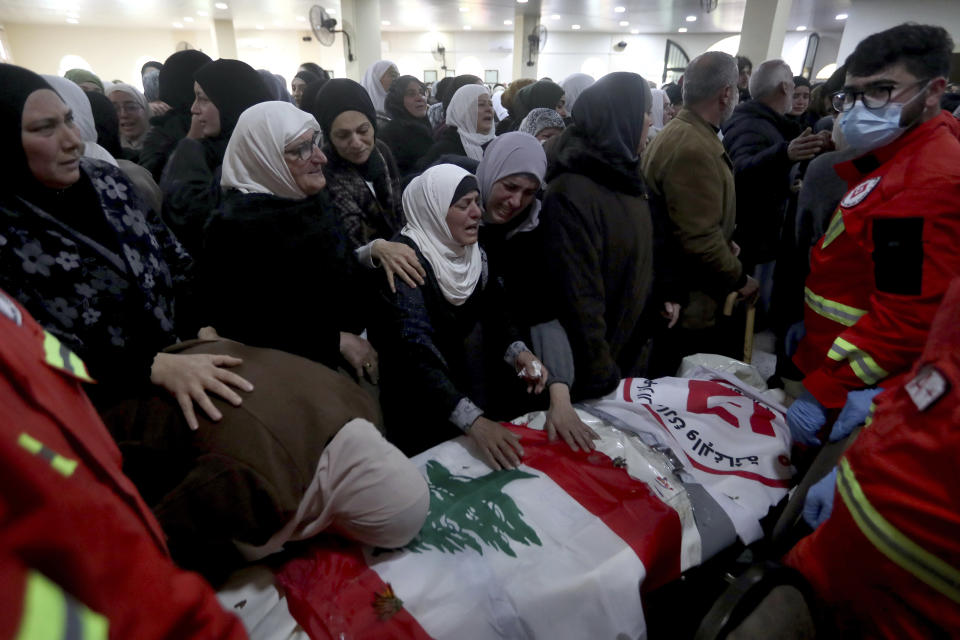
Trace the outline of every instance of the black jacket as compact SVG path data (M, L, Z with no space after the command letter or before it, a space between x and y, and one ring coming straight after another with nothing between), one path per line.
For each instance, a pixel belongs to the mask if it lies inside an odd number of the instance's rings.
M392 153L401 177L415 172L418 161L427 155L434 143L432 129L427 118L399 118L395 117L380 128L377 135L389 148Z
M448 420L457 406L465 396L483 409L484 377L483 357L486 352L501 356L501 368L497 373L507 377L515 375L502 360L502 356L519 335L512 325L499 283L484 272L473 293L462 305L454 306L444 298L431 265L408 237L398 235L392 241L404 243L413 248L427 275L425 284L412 289L396 278L397 293L391 292L384 279L369 337L379 354L381 401L388 438L407 454L412 455L463 433ZM477 339L477 325L482 322L484 329L482 341Z
M431 166L440 156L447 155L454 155L465 156L467 155L459 135L457 128L454 126L447 126L441 129L437 135L436 140L424 157L422 157L418 165L418 170L423 170Z
M787 155L787 148L795 130L795 125L763 103L753 100L737 107L733 115L723 126L723 143L733 163L737 198L737 228L733 239L741 246L740 260L748 271L755 265L776 259L782 225L790 193L790 170L793 163Z
M144 142L139 155L139 164L150 171L155 181L159 182L164 168L177 143L186 136L190 128L191 117L188 111L185 115L177 111L172 110L160 116L155 117L150 120L151 127L145 135Z
M221 206L209 220L204 232L204 249L197 263L199 292L206 307L205 319L223 336L251 345L287 351L335 368L340 364L339 331L361 332L368 300L359 265L344 236L327 210L323 193L303 200L291 200L267 194L245 194L232 190L225 195Z
M570 340L576 368L575 397L581 399L596 398L612 391L621 378L643 373L643 351L649 335L642 318L652 286L653 274L653 225L638 163L622 166L612 165L584 139L575 125L563 133L549 150L548 182L542 215L552 290L560 320Z
M202 246L203 228L211 214L220 205L221 193L220 182L223 157L227 142L226 136L213 139L198 139L184 138L178 142L164 169L159 185L163 195L162 218L189 252L193 255L199 254Z

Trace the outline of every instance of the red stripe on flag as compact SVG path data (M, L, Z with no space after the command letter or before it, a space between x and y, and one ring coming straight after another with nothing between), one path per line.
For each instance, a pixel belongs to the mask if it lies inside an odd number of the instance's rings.
M430 640L429 636L410 613L403 608L385 620L379 620L374 604L377 595L387 592L387 586L376 572L367 566L359 545L336 538L320 536L316 539L296 558L285 564L276 574L277 582L284 590L290 613L313 640L370 639Z
M677 512L655 496L645 484L629 476L625 469L615 467L609 457L598 452L574 452L562 441L548 442L546 432L513 425L505 425L521 437L524 448L523 464L544 472L568 494L628 544L642 561L647 571L647 576L642 585L643 591L648 591L680 577L680 556L682 536L682 526Z
M628 402L632 402L630 395L630 388L633 382L633 378L626 378L623 382L623 395L624 401Z
M775 479L768 478L759 474L751 472L739 470L719 470L701 464L684 451L684 453L695 468L705 472L717 475L736 475L751 480L759 482L767 486L778 488L790 488L791 484L789 480ZM669 429L657 412L648 405L643 405L648 411L665 430L670 433Z

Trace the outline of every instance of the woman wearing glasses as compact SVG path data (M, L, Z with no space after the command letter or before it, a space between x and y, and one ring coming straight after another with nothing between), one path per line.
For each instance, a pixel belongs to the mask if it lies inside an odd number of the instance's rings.
M383 126L379 133L380 139L388 145L395 159L401 176L406 176L414 172L416 163L427 154L434 142L431 125L427 116L428 107L425 86L415 77L406 75L398 78L392 85L386 96L385 109L391 120Z
M130 85L122 83L115 83L108 89L107 96L116 110L119 122L120 141L123 149L133 155L129 159L136 161L148 130L151 112L145 96L138 90Z
M288 103L272 101L252 106L241 115L225 153L220 185L224 191L222 203L205 228L203 251L198 264L200 287L209 321L221 334L247 344L278 349L306 357L336 369L344 357L358 376L377 380L376 355L368 343L357 335L363 328L355 264L348 242L317 196L327 183L324 168L328 159L320 149L320 127L313 117Z

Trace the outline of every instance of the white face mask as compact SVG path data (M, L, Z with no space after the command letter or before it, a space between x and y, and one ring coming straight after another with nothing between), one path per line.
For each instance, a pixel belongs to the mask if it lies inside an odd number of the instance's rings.
M903 108L917 98L924 94L929 83L915 95L904 103L891 102L879 109L868 109L863 103L862 98L848 111L842 113L840 117L840 128L844 140L849 147L865 152L882 147L894 141L913 125L913 123L901 126L900 121Z

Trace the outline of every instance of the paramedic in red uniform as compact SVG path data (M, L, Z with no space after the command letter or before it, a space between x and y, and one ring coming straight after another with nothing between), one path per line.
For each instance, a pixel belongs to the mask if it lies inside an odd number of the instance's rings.
M120 453L81 387L81 381L90 381L84 362L43 329L13 299L0 291L0 606L0 640L10 638L44 640L75 638L84 640L129 639L246 638L246 634L239 620L222 609L210 587L197 575L177 569L169 558L161 529L129 479L122 474Z
M828 410L844 408L839 419L847 431L863 421L873 396L883 387L891 387L919 356L935 312L951 279L960 272L960 123L939 107L945 88L953 46L947 31L937 26L906 24L866 37L847 59L845 88L833 98L844 140L862 155L834 168L850 187L811 256L811 270L805 286L805 334L793 359L804 374L805 392L792 404L786 417L795 440L811 446L819 443L816 434L826 422Z
M887 638L899 640L955 637L960 629L960 486L955 479L960 449L960 278L953 282L931 328L925 351L903 382L876 398L874 415L832 473L810 488L803 516L814 526L824 523L789 553L785 561L807 577L839 638Z

